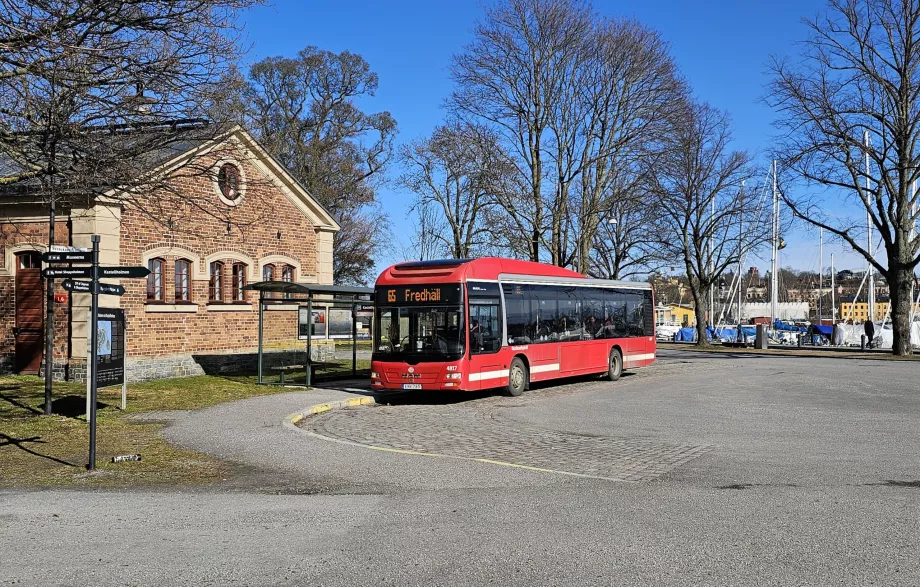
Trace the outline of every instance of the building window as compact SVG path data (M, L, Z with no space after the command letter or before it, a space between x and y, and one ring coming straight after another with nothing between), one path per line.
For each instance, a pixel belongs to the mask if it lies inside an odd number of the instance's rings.
M243 288L246 286L246 264L237 262L232 264L232 301L245 301Z
M177 259L175 262L175 302L186 302L190 301L190 269L191 265L190 261L183 259Z
M214 302L223 302L223 282L224 264L221 262L212 262L209 267L209 301Z
M263 266L262 273L262 281L274 281L274 266L270 264Z
M217 184L220 194L226 203L233 205L237 203L241 195L241 176L239 168L235 165L231 163L225 163L219 168L217 176Z
M293 282L294 268L289 265L283 265L281 271L281 281L290 283ZM285 293L284 296L285 299L291 299L291 293Z
M25 252L17 254L19 264L18 269L41 269L41 255L37 252Z
M165 261L161 258L153 258L148 261L148 268L151 272L147 277L147 302L164 301L164 283L163 278Z

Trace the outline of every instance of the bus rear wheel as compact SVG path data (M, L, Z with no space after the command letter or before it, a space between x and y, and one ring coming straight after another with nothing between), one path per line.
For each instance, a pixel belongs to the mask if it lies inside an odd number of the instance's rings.
M526 367L521 359L516 357L512 361L509 370L509 382L506 391L509 396L520 396L526 388L527 382L527 371Z
M615 348L611 350L608 367L607 378L611 381L617 381L621 376L623 369L623 361L621 352Z

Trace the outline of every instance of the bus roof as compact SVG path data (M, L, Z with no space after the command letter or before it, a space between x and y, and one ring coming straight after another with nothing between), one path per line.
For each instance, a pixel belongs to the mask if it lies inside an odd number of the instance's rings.
M476 259L453 259L405 262L396 264L383 271L377 280L376 285L422 284L435 282L444 283L461 283L470 280L477 280L511 282L526 282L583 285L591 284L599 286L650 289L650 284L642 282L634 282L592 279L569 269L547 264L521 260L495 257L484 257Z

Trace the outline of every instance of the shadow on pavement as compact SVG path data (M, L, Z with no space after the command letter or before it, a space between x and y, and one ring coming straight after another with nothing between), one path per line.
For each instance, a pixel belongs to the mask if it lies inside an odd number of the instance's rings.
M402 405L442 405L459 404L492 397L506 397L502 388L494 388L489 390L466 392L454 392L430 390L426 391L396 391L383 394L373 394L377 404ZM585 376L568 377L545 381L531 383L529 389L525 391L522 397L527 397L529 393L551 389L555 387L578 383L602 381L599 375L587 375ZM626 379L635 375L635 372L624 372L621 378Z

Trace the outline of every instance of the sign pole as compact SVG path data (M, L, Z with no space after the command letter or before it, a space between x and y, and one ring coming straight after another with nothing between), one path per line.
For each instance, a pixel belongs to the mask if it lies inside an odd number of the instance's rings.
M88 339L87 342L87 352L86 359L87 363L86 372L86 421L89 423L90 419L91 381L94 377L92 358L92 350L90 347Z
M97 331L98 309L98 288L93 287L91 294L91 314L89 326L90 332L90 362L93 368L93 372L90 382L90 411L89 415L90 423L89 454L89 462L87 466L88 470L95 470L96 460L96 435L97 413L97 384L95 370L97 355ZM100 235L92 235L92 271L91 280L94 285L98 283L99 263L99 249Z
M126 410L126 399L127 379L126 374L123 376L122 387L121 411ZM125 359L126 364L127 336L127 322L125 319L123 322L123 344ZM124 365L125 371L127 365Z

